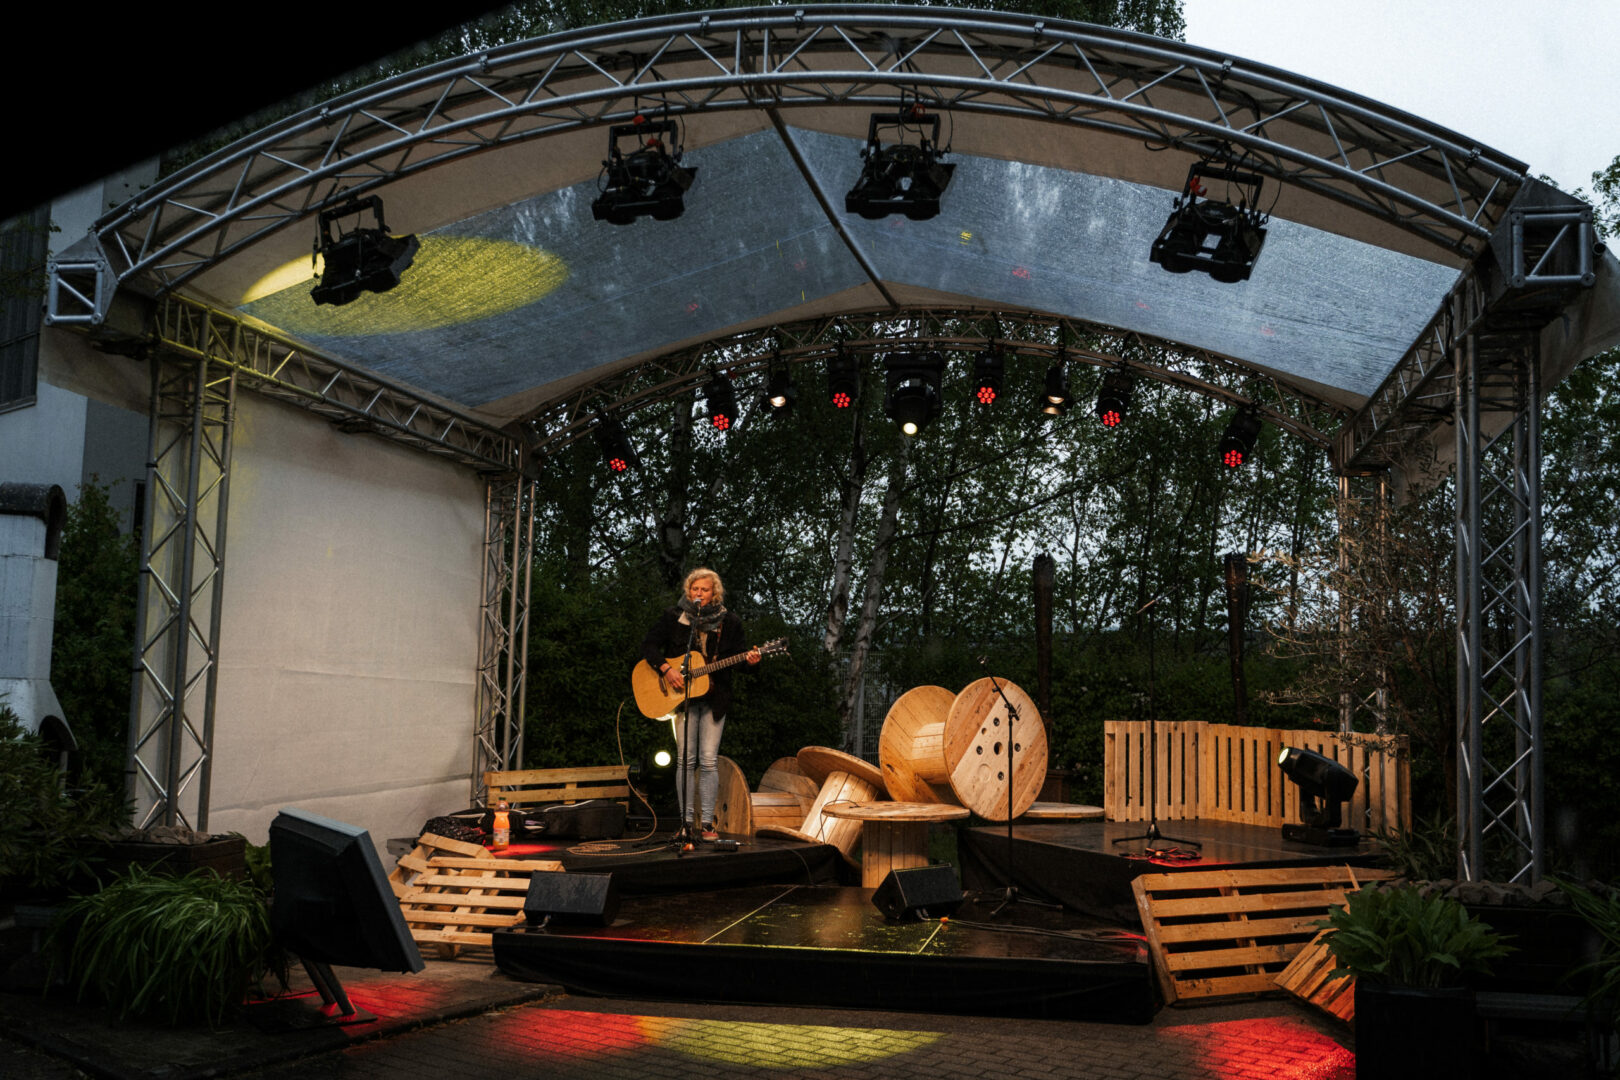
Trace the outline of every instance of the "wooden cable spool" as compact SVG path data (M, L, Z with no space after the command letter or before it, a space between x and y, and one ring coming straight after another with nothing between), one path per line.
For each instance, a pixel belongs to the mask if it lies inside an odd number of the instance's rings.
M834 845L851 865L856 865L851 853L860 836L862 822L855 820L833 818L825 814L822 809L831 802L873 802L883 790L882 776L877 767L861 759L834 749L822 747L806 747L800 751L797 761L805 774L821 785L815 802L797 829L763 826L756 828L756 835L770 835Z
M724 835L741 836L751 836L756 832L750 796L745 775L739 766L731 759L722 755L717 757L718 784L714 824L718 832Z
M885 788L894 801L951 805L959 802L951 790L944 754L944 728L956 696L942 686L924 685L908 690L897 699L888 711L880 734L879 761Z
M780 758L767 768L756 791L749 795L755 828L774 827L798 830L819 793L819 785L803 773L795 757Z
M951 787L960 802L982 818L993 821L1008 821L1010 786L1011 816L1017 818L1033 804L1047 774L1047 741L1043 722L1033 700L1015 683L986 677L975 681L956 696L944 725L944 763ZM1015 725L1008 716L1007 701L1017 709L1018 720Z

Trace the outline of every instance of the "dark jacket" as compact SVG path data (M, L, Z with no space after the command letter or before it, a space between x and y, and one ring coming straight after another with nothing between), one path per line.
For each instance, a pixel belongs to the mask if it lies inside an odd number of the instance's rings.
M656 672L668 658L684 656L688 647L690 626L679 621L681 612L676 606L665 610L643 641L642 656ZM742 623L737 615L728 611L723 616L718 634L708 634L707 649L702 650L706 663L730 657L747 651ZM732 696L732 681L735 673L749 666L743 663L709 675L709 691L700 699L709 703L717 718L723 718L728 712Z

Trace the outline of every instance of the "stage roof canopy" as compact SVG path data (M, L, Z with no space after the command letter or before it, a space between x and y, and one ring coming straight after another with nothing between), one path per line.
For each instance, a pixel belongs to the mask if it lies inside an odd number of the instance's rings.
M599 380L651 358L783 324L931 308L1039 314L1200 351L1288 387L1343 419L1373 396L1432 327L1449 291L1520 206L1583 207L1530 179L1526 164L1408 114L1277 69L1147 35L1020 15L886 6L768 7L670 16L575 31L492 50L381 82L282 121L169 177L101 220L90 243L122 289L189 296L497 427L535 419L565 399L581 414ZM1249 281L1167 273L1147 256L1194 162L1204 159L1261 173L1269 234ZM955 171L938 218L868 220L844 211L844 196L858 176L870 116L919 103L938 117ZM312 303L310 255L318 211L370 193L382 198L390 231L418 235L421 246L398 288L337 307ZM619 226L592 220L610 128L638 116L676 122L685 165L697 169L681 218ZM1589 354L1615 334L1613 256L1599 259L1595 277L1606 311L1569 349Z

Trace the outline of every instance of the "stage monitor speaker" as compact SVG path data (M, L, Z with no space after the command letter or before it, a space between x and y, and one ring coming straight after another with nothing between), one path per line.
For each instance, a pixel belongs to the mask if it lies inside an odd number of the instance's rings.
M963 894L952 866L941 865L892 870L883 880L873 895L873 902L888 919L898 921L915 921L925 918L937 918L954 913L963 902Z
M550 919L555 922L608 926L616 916L619 905L619 896L611 874L556 872L539 871L532 874L523 909L527 922L532 925Z

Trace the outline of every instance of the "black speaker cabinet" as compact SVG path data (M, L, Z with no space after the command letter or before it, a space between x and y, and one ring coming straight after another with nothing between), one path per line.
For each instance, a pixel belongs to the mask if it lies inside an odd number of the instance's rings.
M532 875L523 908L527 923L533 925L541 922L549 916L554 922L609 926L616 916L619 905L619 896L610 874L555 872L540 871Z
M883 879L873 897L873 902L888 919L898 921L916 921L924 917L937 918L950 915L963 903L963 894L952 866L941 865L893 870Z

